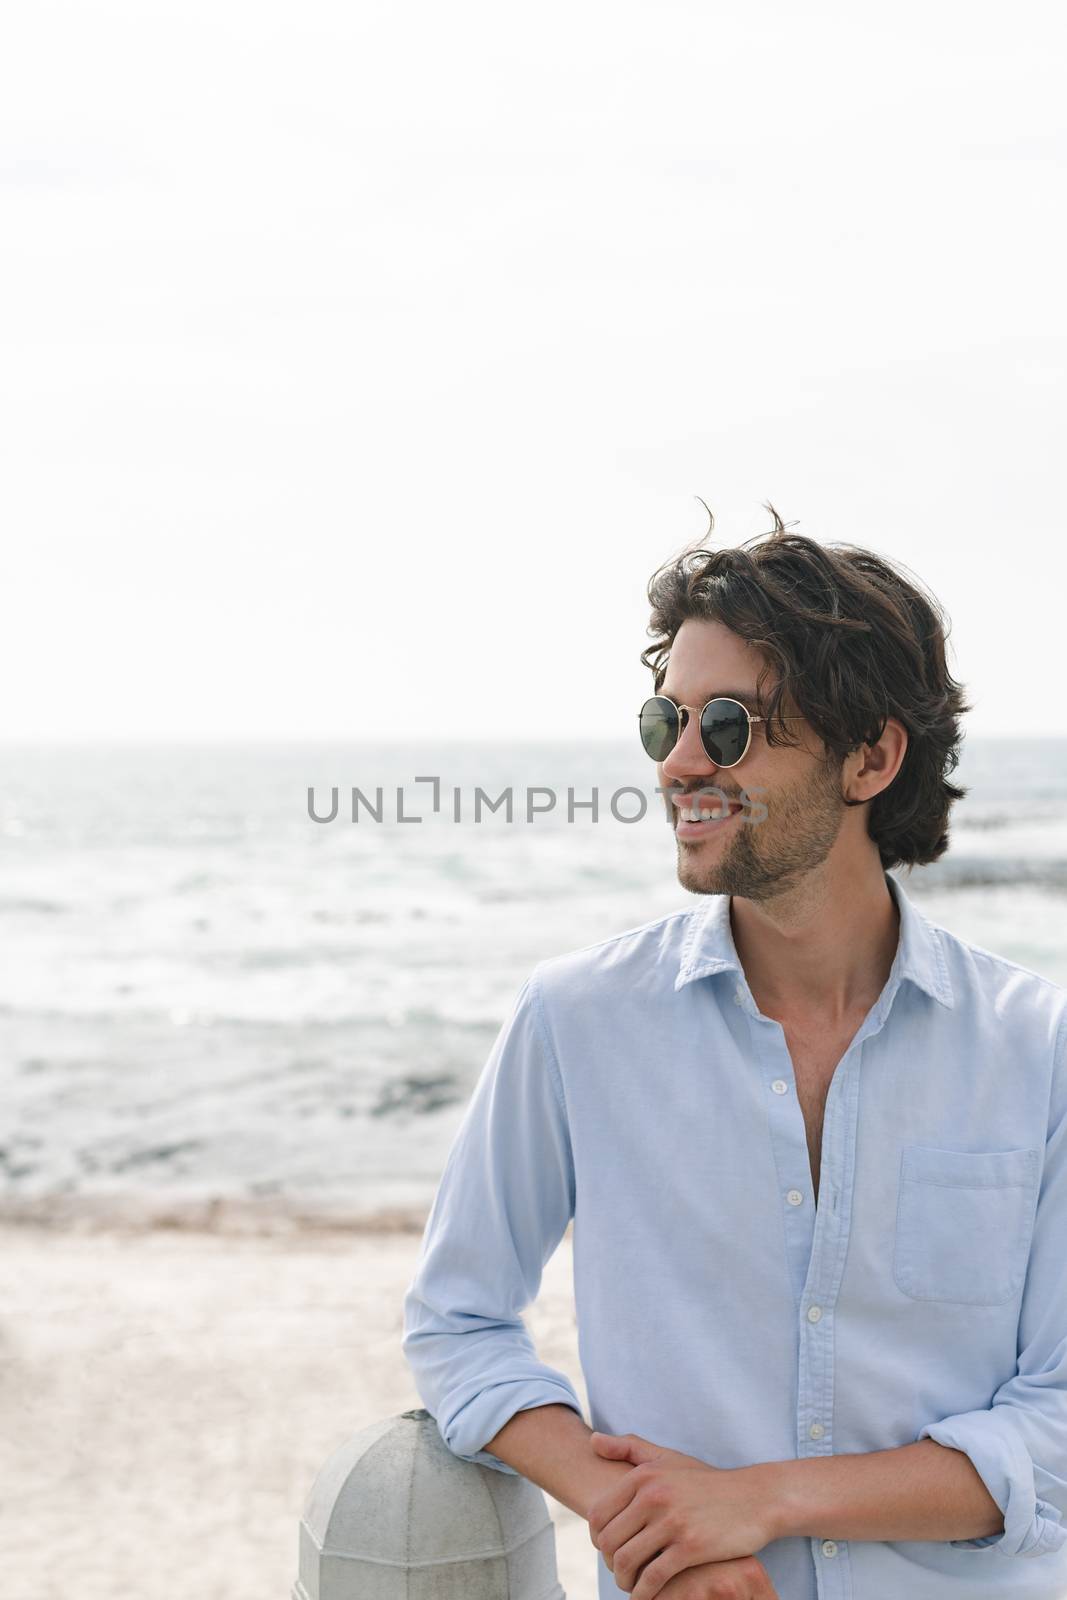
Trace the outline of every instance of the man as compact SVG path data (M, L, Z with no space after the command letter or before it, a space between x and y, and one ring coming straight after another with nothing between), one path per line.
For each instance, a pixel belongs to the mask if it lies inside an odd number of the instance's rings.
M890 563L854 545L823 546L786 530L776 512L773 534L736 549L686 551L651 580L654 691L639 720L676 835L679 879L700 904L535 966L498 1036L449 1155L405 1302L404 1353L445 1442L461 1458L524 1475L588 1520L602 1598L682 1600L943 1600L959 1595L1060 1600L1067 1592L1067 1015L1063 988L926 920L890 872L944 854L965 699L946 666L944 620L935 601ZM567 1377L538 1360L521 1316L571 1218L579 1347L595 1434Z

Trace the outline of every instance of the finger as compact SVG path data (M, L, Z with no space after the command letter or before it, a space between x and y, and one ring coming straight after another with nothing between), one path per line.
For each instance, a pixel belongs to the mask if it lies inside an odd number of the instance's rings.
M598 1499L590 1509L587 1519L592 1540L595 1545L598 1536L607 1524L627 1506L634 1497L638 1485L633 1480L633 1474L628 1473L621 1476L618 1481Z
M699 1591L700 1600L719 1600L720 1596L729 1596L731 1600L778 1600L778 1596L763 1565L754 1556L710 1564L707 1568L691 1569L695 1572L707 1570L712 1576L710 1587Z
M707 1563L683 1569L660 1590L662 1600L780 1600L761 1563L754 1556Z
M748 1557L748 1563L752 1569L752 1587L751 1592L752 1600L779 1600L778 1594L771 1581L766 1569L757 1557Z
M641 1580L642 1570L670 1551L670 1542L665 1536L662 1528L647 1523L615 1550L612 1568L616 1583L628 1592L632 1592ZM686 1564L675 1547L671 1570L666 1576L661 1576L651 1592L646 1585L643 1594L655 1593L675 1571L683 1569Z
M609 1456L614 1459L627 1459L635 1464L639 1464L658 1455L658 1448L642 1437L634 1434L614 1435L593 1432L590 1437L595 1449L601 1454Z
M718 1573L729 1573L731 1588L726 1592L743 1596L745 1600L778 1600L778 1596L762 1563L754 1555L711 1564L711 1569ZM736 1586L740 1579L740 1588Z
M640 1505L631 1504L605 1525L597 1541L597 1547L605 1557L611 1559L613 1572L618 1573L620 1552L627 1543L641 1533L648 1520L647 1513ZM635 1568L640 1562L633 1560L631 1552L630 1568ZM646 1550L644 1558L651 1552Z
M653 1600L670 1581L680 1573L688 1570L692 1563L688 1563L679 1545L675 1543L655 1551L645 1563L637 1568L631 1592L633 1600ZM651 1544L662 1543L653 1536Z

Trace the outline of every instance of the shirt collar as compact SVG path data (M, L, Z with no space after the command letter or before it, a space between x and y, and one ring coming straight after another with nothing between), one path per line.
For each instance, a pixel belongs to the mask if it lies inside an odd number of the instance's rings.
M906 978L947 1008L954 1006L952 989L938 929L919 910L905 892L899 880L886 871L886 882L897 904L900 916L898 947L886 988L889 993L894 992L898 982ZM729 913L730 895L709 895L707 906L695 909L691 914L681 953L679 971L674 986L676 991L692 980L730 970L744 975L734 944Z

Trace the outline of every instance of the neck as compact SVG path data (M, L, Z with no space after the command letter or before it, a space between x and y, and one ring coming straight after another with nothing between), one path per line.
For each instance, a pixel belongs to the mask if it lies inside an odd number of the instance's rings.
M756 902L733 894L729 910L734 943L749 985L764 1014L815 1016L831 1025L857 1011L866 1012L885 986L899 944L899 914L877 853L861 870L831 868L828 864L778 896Z

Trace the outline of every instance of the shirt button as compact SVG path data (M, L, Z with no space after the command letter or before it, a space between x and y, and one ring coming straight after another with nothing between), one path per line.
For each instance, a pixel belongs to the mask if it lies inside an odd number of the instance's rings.
M739 984L735 989L734 994L735 1002L741 1004L743 1000L743 990Z
M787 1093L788 1085L784 1080L778 1079L773 1081L771 1086L773 1091L777 1094L782 1094Z
M803 1195L800 1190L792 1189L787 1193L787 1199L790 1205L800 1205L803 1201Z
M822 1309L817 1305L811 1305L807 1312L807 1317L809 1322L816 1323L821 1319L822 1313Z
M821 1423L816 1421L811 1424L809 1430L810 1437L814 1439L818 1439L822 1437L825 1431L824 1427Z
M824 1540L821 1545L821 1550L824 1556L831 1557L836 1556L838 1549L836 1542L829 1540Z

